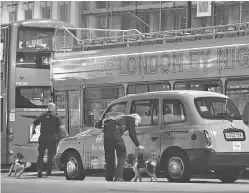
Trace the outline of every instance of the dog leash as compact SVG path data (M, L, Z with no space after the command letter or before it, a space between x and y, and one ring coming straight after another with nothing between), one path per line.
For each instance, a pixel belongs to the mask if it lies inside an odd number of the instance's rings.
M27 143L23 145L19 144L15 144L15 146L25 146L23 147L27 146L30 141L34 135L35 134L31 134Z

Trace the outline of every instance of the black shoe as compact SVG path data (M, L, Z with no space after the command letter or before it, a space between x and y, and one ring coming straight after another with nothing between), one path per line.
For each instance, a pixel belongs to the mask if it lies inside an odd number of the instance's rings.
M42 176L42 171L38 171L37 177L38 176L40 179Z
M51 176L51 171L47 171L46 176Z

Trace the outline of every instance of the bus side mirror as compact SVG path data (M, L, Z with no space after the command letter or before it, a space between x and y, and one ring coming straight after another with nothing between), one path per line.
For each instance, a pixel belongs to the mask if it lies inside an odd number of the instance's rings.
M101 129L102 127L102 120L99 120L95 122L94 127L97 128Z

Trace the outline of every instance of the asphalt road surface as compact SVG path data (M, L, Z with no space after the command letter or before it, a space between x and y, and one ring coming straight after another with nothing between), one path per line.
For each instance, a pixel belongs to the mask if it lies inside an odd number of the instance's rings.
M88 175L84 181L68 181L63 177L54 176L48 177L38 178L33 174L28 174L26 173L19 179L13 176L9 177L5 174L1 174L1 192L4 193L71 193L87 193L91 192L102 193L127 193L142 192L151 193L155 192L174 193L213 193L217 192L236 193L249 193L249 180L239 180L235 183L231 184L223 184L219 181L215 179L208 180L202 179L194 179L189 183L180 184L178 183L168 183L165 179L161 178L158 179L158 182L149 182L149 178L143 178L143 182L106 182L103 177L88 177Z

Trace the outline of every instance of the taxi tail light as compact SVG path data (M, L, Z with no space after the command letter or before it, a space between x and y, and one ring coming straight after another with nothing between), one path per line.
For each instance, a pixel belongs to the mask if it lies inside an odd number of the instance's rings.
M212 142L210 135L208 131L204 130L204 133L207 145L210 146L211 146L211 140Z

